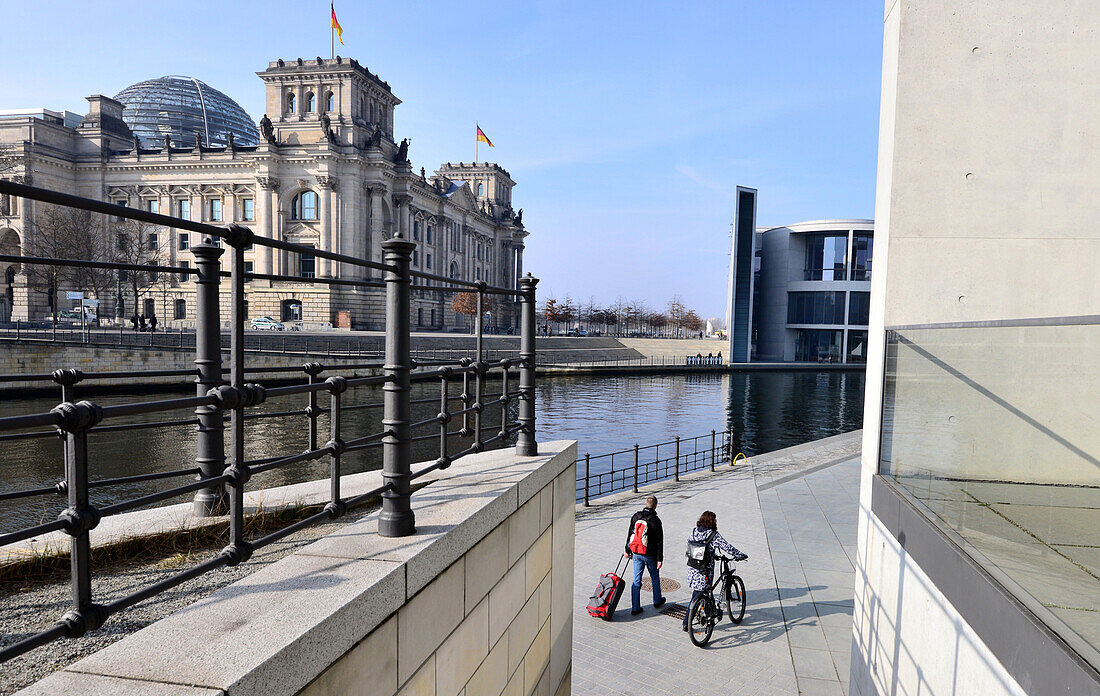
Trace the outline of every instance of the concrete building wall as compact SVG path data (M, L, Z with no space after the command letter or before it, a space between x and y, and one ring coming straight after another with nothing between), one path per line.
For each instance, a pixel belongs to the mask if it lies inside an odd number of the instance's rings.
M988 647L989 635L978 635L914 559L872 511L872 479L879 469L884 326L1095 314L1100 298L1100 233L1089 223L1100 211L1093 189L1100 173L1095 107L1100 101L1099 5L1087 2L1004 3L988 0L949 3L891 0L886 3L876 213L875 273L873 277L864 436L851 694L1044 694L1043 684L1020 685ZM994 416L956 429L937 418L946 414L936 404L967 402L941 377L905 385L904 408L909 416L925 420L929 455L944 457L978 431L1010 434L1005 420ZM1095 394L1100 384L1069 386L1064 377L1052 384L1049 369L1027 374L1041 359L1020 345L1020 358L971 372L980 385L997 391L1009 381L1041 419L1081 388ZM970 371L981 357L975 344L937 356ZM1096 345L1084 344L1077 361L1100 360Z

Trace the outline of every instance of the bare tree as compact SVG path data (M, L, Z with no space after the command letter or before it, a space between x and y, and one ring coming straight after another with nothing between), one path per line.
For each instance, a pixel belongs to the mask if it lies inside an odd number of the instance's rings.
M80 209L43 204L37 207L30 234L25 237L28 256L89 261L110 261L110 246L103 217ZM102 269L28 263L24 265L30 287L35 291L47 294L49 308L55 322L57 318L57 296L64 284L85 292L90 291L99 300L109 286L113 275Z
M117 262L136 265L159 265L161 258L160 246L154 241L161 228L143 221L128 219L112 222L111 231L115 241L113 255ZM155 271L129 270L126 274L126 282L133 300L133 316L139 315L139 304L141 297L154 287L158 279L158 275Z

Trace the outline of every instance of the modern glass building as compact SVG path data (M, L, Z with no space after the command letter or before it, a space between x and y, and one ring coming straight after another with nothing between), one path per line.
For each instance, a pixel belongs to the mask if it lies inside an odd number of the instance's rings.
M193 77L179 76L166 76L130 85L113 98L124 105L123 120L146 147L161 147L167 134L175 147L195 147L197 134L201 134L203 145L227 145L229 133L233 134L235 145L253 146L259 143L258 131L253 120L238 103L220 91Z
M733 308L728 326L751 326L751 360L782 362L866 362L873 249L874 221L865 219L845 219L804 222L782 227L756 228L753 234L752 308L747 317L744 309ZM735 247L743 245L744 231L739 228L735 230Z

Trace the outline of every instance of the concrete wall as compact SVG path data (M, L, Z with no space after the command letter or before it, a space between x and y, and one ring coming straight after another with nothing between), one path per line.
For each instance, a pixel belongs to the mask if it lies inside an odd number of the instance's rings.
M1100 5L1084 1L1015 3L975 0L950 3L890 0L886 4L872 297L863 452L863 473L851 683L851 694L1014 694L1022 691L985 644L871 511L871 478L879 469L884 326L1095 314L1100 296L1100 231L1090 223L1100 212L1100 201L1093 190L1100 174L1097 122L1091 115L1100 101ZM943 378L912 381L894 408L926 422L925 433L939 439L936 457L950 456L976 433L1004 434L1006 418L992 409L960 415L977 417L962 431L937 421L936 403L959 395L945 394ZM1064 376L1052 385L1049 370L1027 377L1038 358L1010 349L975 374L980 380L997 371L1020 392L1032 392L1028 406L1043 409L1043 400L1067 400L1081 387L1095 394L1099 383L1070 387ZM1100 358L1096 341L1083 345L1077 364L1095 364ZM945 356L962 371L975 368L970 350L966 359Z
M124 694L329 695L342 694L464 696L528 695L561 696L570 693L571 676L575 466L576 445L573 441L541 443L538 457L518 457L506 450L462 458L412 497L419 533L398 540L377 536L377 514L372 514L45 679L21 692L25 696L68 692Z

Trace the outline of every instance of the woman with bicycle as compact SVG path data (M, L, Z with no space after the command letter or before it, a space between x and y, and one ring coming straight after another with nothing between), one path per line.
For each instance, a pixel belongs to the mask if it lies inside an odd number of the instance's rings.
M712 585L712 578L714 574L715 550L734 560L744 560L749 557L737 549L722 537L718 530L716 516L714 512L708 510L703 512L697 522L697 526L691 533L688 540L689 546L705 544L705 552L699 567L688 566L688 585L693 591L690 607L695 604L697 599L709 595L713 590L716 583ZM691 615L690 610L685 617L683 627L684 632L689 632L689 619Z

